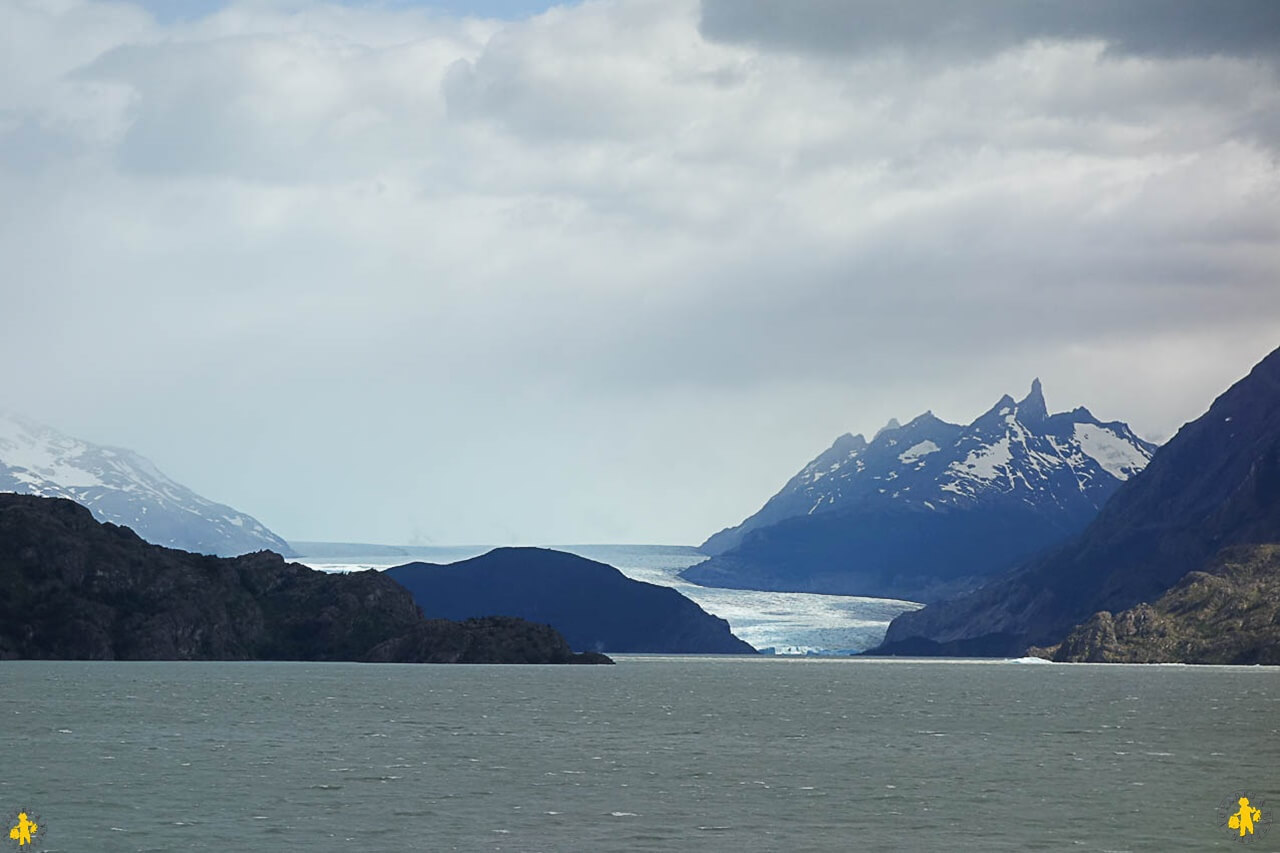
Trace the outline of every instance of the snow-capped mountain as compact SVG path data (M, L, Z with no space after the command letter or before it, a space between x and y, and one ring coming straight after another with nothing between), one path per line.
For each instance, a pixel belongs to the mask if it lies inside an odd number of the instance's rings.
M266 549L292 557L288 543L249 515L206 499L166 476L147 459L129 450L95 445L10 413L0 411L0 491L68 498L86 506L98 520L128 526L148 542L194 552L232 556Z
M887 582L899 598L908 587L919 593L939 580L955 581L1000 570L1014 557L1031 552L1084 528L1119 485L1145 467L1155 448L1120 422L1102 423L1085 408L1049 415L1038 379L1021 402L1006 396L968 426L947 423L927 412L904 425L892 420L868 442L862 435L844 435L796 475L762 509L737 526L713 535L701 548L718 557L685 573L697 582L738 587L877 594Z

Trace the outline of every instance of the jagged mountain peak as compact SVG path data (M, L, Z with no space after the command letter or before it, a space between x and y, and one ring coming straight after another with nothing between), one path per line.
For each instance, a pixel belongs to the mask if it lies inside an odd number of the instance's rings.
M877 432L868 446L883 450L927 438L936 438L940 436L949 436L951 431L962 429L959 425L949 423L938 418L929 410L908 421L904 424L893 418Z
M1001 396L991 407L972 421L968 426L972 429L987 427L995 427L1007 423L1010 418L1016 417L1019 404L1012 396L1006 393Z
M862 434L856 434L845 433L836 439L829 451L844 452L859 451L863 449L867 446L867 442Z
M911 510L935 512L997 504L1029 506L1050 515L1065 514L1071 527L1088 521L1119 484L1144 467L1154 449L1122 423L1101 424L1084 410L1049 416L1041 382L1037 377L1021 402L1006 393L989 410L967 425L950 424L927 411L904 424L893 418L863 447L844 436L800 471L752 517L711 537L702 547L715 555L737 547L751 531L779 523L788 518L879 507L886 511Z
M933 410L927 410L911 420L904 427L910 429L939 424L946 426L956 426L940 419L934 415Z
M0 410L0 492L67 498L86 506L98 520L127 526L152 543L195 552L230 556L268 549L287 556L293 555L288 543L250 515L206 499L165 475L148 459L128 449L92 444L16 413Z
M890 420L873 435L872 442L873 444L883 435L900 430L902 426L896 418L890 418Z
M1018 419L1025 424L1030 425L1042 423L1048 416L1048 411L1043 395L1041 380L1037 377L1033 381L1028 395L1016 403Z
M1047 435L1065 431L1069 435L1071 424L1086 423L1111 427L1121 427L1133 437L1127 425L1121 422L1101 423L1087 407L1079 406L1066 412L1050 413L1046 404L1041 380L1037 378L1032 381L1029 392L1022 400L1015 400L1010 394L1004 394L995 404L969 424L969 428L1001 433L1016 430L1015 423L1037 434Z

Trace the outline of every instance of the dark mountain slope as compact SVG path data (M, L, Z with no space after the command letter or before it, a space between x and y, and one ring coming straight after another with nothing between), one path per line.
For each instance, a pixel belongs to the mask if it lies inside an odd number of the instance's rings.
M1060 641L1073 626L1099 611L1118 612L1158 598L1190 571L1203 568L1224 546L1280 542L1280 353L1277 349L1216 400L1206 414L1183 427L1154 457L1145 470L1120 488L1091 525L1075 540L969 595L900 616L891 624L883 651L893 652L895 644L906 643L918 650L921 640L945 643L961 640L987 646L992 654L1018 654L1029 645L1051 645Z
M733 636L726 621L710 615L675 590L630 579L611 566L566 553L539 548L500 548L476 558L446 565L412 563L387 570L387 575L407 587L427 616L455 619L502 614L549 624L563 634L574 649L611 652L752 654L755 649Z
M376 571L334 576L289 563L269 551L229 559L198 555L145 543L128 528L96 522L86 508L67 500L0 493L0 658L135 660L348 660L468 662L570 662L575 659L564 639L549 628L511 620L482 620L468 624L425 621L409 593Z
M1007 568L1078 531L1082 524L1068 525L1065 519L1048 517L1029 506L1013 504L994 512L948 507L931 510L909 507L867 507L845 512L787 519L750 534L748 544L683 571L683 578L708 586L748 589L859 595L929 602L973 589L983 577Z

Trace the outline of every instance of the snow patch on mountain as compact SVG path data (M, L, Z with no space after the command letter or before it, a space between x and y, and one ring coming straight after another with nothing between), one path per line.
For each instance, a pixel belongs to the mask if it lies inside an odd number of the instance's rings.
M908 464L915 462L927 455L938 452L941 449L932 441L927 439L912 446L898 456L899 461Z
M982 447L970 452L962 462L952 463L949 469L961 475L989 482L1001 477L1008 476L1008 466L1013 458L1010 448L1010 439L1004 436L994 444Z
M4 460L12 469L12 474L16 479L34 486L46 481L54 481L64 486L85 488L105 485L99 477L77 462L88 452L88 446L75 440L49 432L43 434L39 427L13 418L0 416L0 460Z
M1141 446L1133 443L1100 426L1084 423L1074 425L1074 437L1082 452L1115 478L1124 481L1144 469L1151 457L1151 453Z

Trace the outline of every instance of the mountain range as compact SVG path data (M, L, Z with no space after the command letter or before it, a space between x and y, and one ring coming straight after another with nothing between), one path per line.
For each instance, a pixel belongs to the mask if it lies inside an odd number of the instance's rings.
M288 543L252 516L207 499L163 474L151 461L128 449L95 445L11 413L0 411L0 491L71 499L87 507L99 521L128 526L149 542L191 552L232 556L266 549L289 557L294 554Z
M1038 378L1021 401L1006 395L969 425L950 424L927 412L903 425L893 420L868 441L861 435L845 435L800 471L756 513L737 526L714 534L701 547L713 558L683 572L686 579L709 586L864 595L930 601L973 588L986 578L1082 530L1120 485L1144 469L1156 448L1120 421L1102 422L1084 408L1050 415Z
M1062 659L1134 659L1157 646L1175 658L1238 662L1279 660L1265 630L1280 620L1274 599L1280 562L1268 547L1280 542L1280 350L1274 351L1214 401L1205 415L1185 425L1155 455L1144 471L1123 484L1082 534L994 579L976 591L899 616L890 625L882 653L1016 655L1035 645ZM1238 635L1228 651L1207 652L1219 636Z

